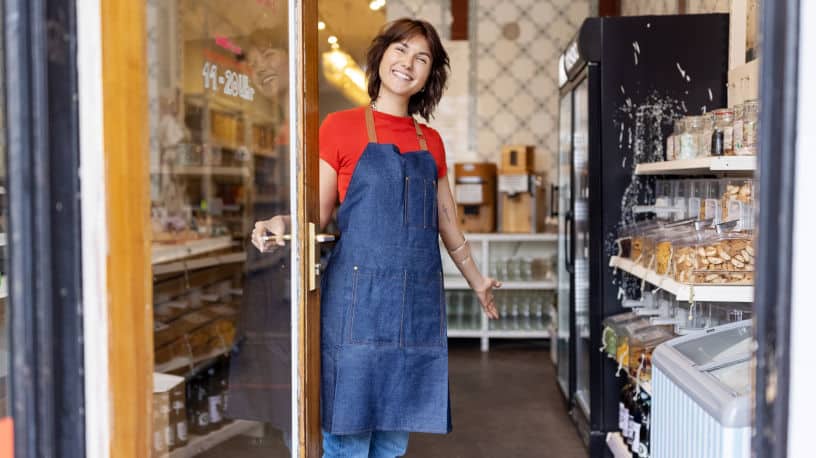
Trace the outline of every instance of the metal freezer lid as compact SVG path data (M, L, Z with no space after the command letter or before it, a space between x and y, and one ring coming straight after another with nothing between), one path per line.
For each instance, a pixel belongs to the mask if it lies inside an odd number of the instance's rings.
M668 341L657 347L653 355L653 364L675 384L723 426L737 428L751 426L751 393L737 393L711 373L719 369L738 364L746 364L746 360L730 354L728 360L716 361L699 366L691 359L678 349L696 342L701 346L706 346L706 340L717 340L721 334L741 329L751 333L751 319L716 327ZM653 396L659 396L660 392L654 392Z

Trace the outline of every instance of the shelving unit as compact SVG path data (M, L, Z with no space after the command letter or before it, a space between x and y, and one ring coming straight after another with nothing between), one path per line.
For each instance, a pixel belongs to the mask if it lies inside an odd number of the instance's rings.
M529 234L472 233L465 236L471 243L474 257L479 263L481 271L486 275L490 272L491 256L502 250L513 251L515 257L522 246L525 248L522 252L529 257L554 255L559 235L549 233ZM453 320L449 319L448 338L480 338L482 351L489 351L489 338L540 339L549 339L552 334L549 320L544 321L541 329L526 329L522 327L514 329L503 328L507 323L489 320L484 314L480 313L479 328L458 328ZM557 280L504 281L500 291L528 291L553 292L557 290ZM447 257L443 248L443 261L446 275L444 281L446 291L451 291L471 289ZM550 318L549 308L551 304L544 304L544 318Z
M209 252L220 250L233 246L233 241L229 236L220 237L189 241L182 244L161 244L153 243L151 256L152 264L157 264L170 262L208 253Z
M632 458L633 455L629 451L627 446L620 432L611 432L607 434L606 442L608 447L612 454L616 458Z
M192 435L188 442L184 447L176 449L169 454L169 458L188 458L204 452L211 449L217 445L236 436L249 433L258 428L262 427L262 424L254 421L236 420L215 431L203 436Z
M697 301L716 302L753 302L754 294L754 285L693 285L680 283L668 277L658 274L654 271L643 267L628 259L612 256L609 265L614 268L622 270L655 286L674 295L677 300L689 302Z
M651 163L637 164L635 171L635 175L706 175L717 174L752 175L756 169L756 157L752 156L721 156L717 157L706 157L684 160L666 161Z

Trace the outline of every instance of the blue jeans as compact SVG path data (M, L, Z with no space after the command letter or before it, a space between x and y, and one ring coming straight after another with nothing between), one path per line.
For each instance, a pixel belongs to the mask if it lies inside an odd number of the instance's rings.
M401 431L377 431L346 435L337 435L323 432L323 447L324 451L323 458L392 458L403 456L407 449L409 433Z

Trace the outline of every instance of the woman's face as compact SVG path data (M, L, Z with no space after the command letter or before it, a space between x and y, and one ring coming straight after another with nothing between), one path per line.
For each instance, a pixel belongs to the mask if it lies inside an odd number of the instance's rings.
M248 63L250 70L250 77L255 87L267 98L273 98L285 92L288 87L288 60L286 51L276 48L269 48L261 49L253 47L248 52Z
M401 97L409 98L423 89L430 75L432 64L432 57L427 40L421 35L415 35L407 39L390 44L384 53L379 66L379 76L381 80L380 95L385 91Z

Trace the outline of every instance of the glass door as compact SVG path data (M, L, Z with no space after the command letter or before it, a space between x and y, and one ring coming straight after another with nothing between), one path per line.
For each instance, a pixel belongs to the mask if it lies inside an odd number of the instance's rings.
M310 295L305 275L308 256L304 256L309 221L317 221L315 209L304 204L305 177L317 164L306 161L303 152L311 138L304 134L304 94L317 92L294 89L316 80L315 68L304 62L304 24L311 16L292 0L147 0L148 52L150 112L150 172L153 243L154 304L154 455L170 451L171 456L233 457L266 456L314 456L314 433L317 417L305 411L316 412L316 390L304 390L301 379L319 380L312 359L304 357L307 322L316 327L319 320L304 320L305 298ZM292 232L283 245L263 254L249 241L255 222L281 215Z
M572 155L572 92L567 92L560 97L559 120L559 173L558 212L559 224L558 263L557 333L557 370L559 386L568 401L571 397L570 374L572 361L570 356L571 334L570 309L571 297L571 268L570 264L572 237L572 209L571 205L572 187L571 181Z
M590 414L590 391L589 372L590 350L589 301L589 172L588 163L588 79L584 78L574 91L573 166L572 182L574 205L574 276L574 293L576 345L576 402L588 418Z

